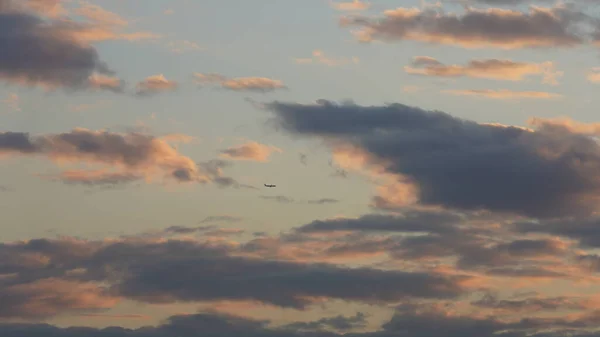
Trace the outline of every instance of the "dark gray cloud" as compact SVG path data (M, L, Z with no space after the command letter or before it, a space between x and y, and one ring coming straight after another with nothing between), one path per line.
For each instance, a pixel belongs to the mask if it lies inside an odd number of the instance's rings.
M474 305L483 308L510 310L514 312L536 312L543 311L572 310L576 310L587 309L583 302L583 298L566 297L566 296L542 298L540 297L536 297L520 299L500 299L496 296L492 294L486 294L484 297L471 303Z
M323 330L305 331L297 331L283 327L272 326L270 321L257 320L213 312L204 312L195 314L171 316L160 325L129 329L114 326L105 328L76 327L62 328L46 324L0 324L0 328L6 337L40 337L44 336L61 337L82 337L86 336L105 337L168 337L172 336L199 337L215 336L220 337L238 336L243 337L365 337L462 337L467 336L490 337L525 337L533 334L539 337L594 337L598 335L588 331L598 325L598 316L591 314L581 318L569 319L552 318L546 319L535 319L525 318L514 321L506 322L493 318L479 318L449 314L443 310L412 305L405 305L398 308L394 316L377 331L360 333L334 333ZM318 323L305 323L311 326Z
M307 162L308 158L306 154L302 153L299 154L299 159L302 164L306 166L307 164Z
M600 218L596 217L590 217L588 218L576 218L540 221L528 221L516 222L515 225L516 230L523 233L545 233L555 235L565 236L579 241L581 245L595 248L600 246Z
M341 24L363 27L357 36L363 41L379 40L388 41L417 40L423 42L442 44L450 44L473 48L480 47L514 48L535 47L573 47L590 41L593 37L583 32L597 29L595 20L570 6L556 6L548 8L531 7L528 12L516 12L508 13L504 11L467 8L464 13L457 15L438 9L415 10L410 8L400 8L387 11L382 17L351 16L343 19ZM582 25L587 25L587 29L581 29Z
M316 321L308 322L297 322L285 325L281 329L290 330L295 332L302 331L321 331L331 329L342 331L348 331L353 329L366 327L367 321L367 315L359 311L355 316L348 317L341 315L333 317L328 317L322 318Z
M308 264L239 257L230 255L232 247L194 242L173 240L157 243L136 238L115 242L38 239L27 242L0 245L0 274L13 276L0 278L0 294L6 301L0 301L0 314L5 316L42 317L39 311L30 312L25 309L44 307L43 315L51 315L72 310L96 309L111 305L116 296L149 303L164 303L225 300L253 300L289 308L303 308L313 303L312 298L327 298L374 303L383 303L411 298L456 298L466 291L460 284L467 277L447 276L422 272L387 271L368 268L346 268L328 264ZM60 301L44 295L46 293L65 299Z
M95 48L80 41L77 37L77 33L87 28L82 24L71 21L49 20L36 16L36 13L20 11L14 0L0 0L0 46L0 79L15 83L30 85L42 85L48 87L64 87L72 89L99 87L90 77L95 74L112 75L113 73L105 63L101 61ZM110 86L109 90L114 90L114 86Z
M322 100L315 104L272 102L265 106L275 114L274 124L293 135L322 137L335 147L349 144L365 152L369 163L383 165L387 173L402 175L418 188L419 203L465 210L488 210L542 218L578 215L588 215L598 207L600 194L600 146L591 138L581 134L575 134L560 125L541 125L535 132L516 127L478 123L454 117L439 111L429 111L400 104L380 106L363 106L352 104L341 104Z
M428 212L413 210L404 212L402 215L386 215L374 214L364 215L355 219L343 218L324 220L316 220L310 223L297 228L296 231L302 233L318 232L337 231L359 231L366 232L375 231L398 232L432 232L440 234L454 232L457 230L456 225L460 223L463 219L460 215L449 212Z

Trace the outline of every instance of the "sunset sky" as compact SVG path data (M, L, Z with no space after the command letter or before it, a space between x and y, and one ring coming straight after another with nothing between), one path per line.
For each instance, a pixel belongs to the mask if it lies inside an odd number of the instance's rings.
M598 336L600 332L600 122L600 2L596 0L393 0L0 0L0 213L0 337L230 337L341 337L526 337Z

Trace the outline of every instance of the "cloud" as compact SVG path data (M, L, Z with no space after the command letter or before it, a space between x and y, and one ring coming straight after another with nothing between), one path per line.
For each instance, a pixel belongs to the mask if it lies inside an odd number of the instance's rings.
M588 81L592 83L600 83L600 67L594 67L588 72L587 77Z
M218 159L213 159L208 161L197 163L200 171L202 175L206 177L204 181L211 181L221 187L229 187L240 188L257 189L255 187L237 182L235 179L223 175L223 168L231 166L231 163ZM182 171L181 173L184 177L188 175L187 171Z
M24 1L2 0L0 7L0 29L4 32L0 38L0 49L5 51L0 56L0 79L13 84L29 86L37 86L50 90L65 88L70 90L83 89L105 89L118 92L120 87L113 71L100 58L97 51L90 43L105 40L119 39L134 40L145 38L157 38L154 34L144 32L122 33L117 31L127 25L127 21L115 14L86 2L81 2L81 6L67 11L58 0L32 0ZM72 14L84 20L75 20L69 17ZM106 78L112 78L112 82L107 82Z
M561 129L567 129L570 133L581 134L592 136L600 136L600 123L584 123L576 121L569 117L545 118L534 117L529 119L528 119L527 123L531 126L538 128L546 128L550 129L554 128Z
M4 51L0 55L0 79L13 83L33 86L40 85L47 88L66 87L74 89L87 87L89 77L96 73L112 75L112 71L100 59L96 50L91 46L83 44L73 36L73 32L76 28L57 21L46 22L41 18L31 13L13 10L13 1L4 0L0 9L0 29L4 32L0 38L0 48Z
M570 132L567 128L543 126L533 130L516 127L481 124L455 117L439 111L429 111L400 104L380 106L363 106L352 104L341 104L323 100L315 104L273 102L265 105L274 115L274 123L282 130L293 135L319 137L325 139L336 152L350 154L356 165L393 178L410 192L415 191L418 204L468 210L483 209L498 212L506 212L534 217L584 216L596 211L600 194L598 171L600 163L600 147L591 137Z
M66 170L57 175L49 175L48 177L70 184L78 184L91 186L100 185L120 185L136 181L142 179L143 176L125 172L110 172L103 170Z
M526 76L535 75L539 75L543 76L542 83L558 85L557 77L561 77L563 73L556 71L555 66L553 62L534 63L516 62L509 60L489 59L468 61L467 65L445 65L434 58L428 57L418 56L413 59L412 66L405 66L404 69L409 74L440 77L467 77L499 80L520 81L524 80Z
M294 333L304 331L322 331L331 328L340 331L348 331L353 329L366 327L367 323L366 319L367 315L359 311L355 316L347 317L340 315L333 317L325 317L316 321L308 322L299 322L291 323L281 327L283 329L293 331Z
M53 287L44 287L37 293L25 296L20 289L53 279L66 280L72 285L85 283L86 294L85 303L72 302L59 306L65 310L113 306L116 299L126 299L144 303L207 302L224 300L241 301L256 301L284 308L303 309L326 298L373 303L387 303L412 298L455 298L465 292L460 283L468 277L449 276L423 272L390 271L367 268L347 268L329 264L301 263L233 256L238 246L225 241L160 240L139 238L92 241L88 240L36 240L0 245L1 266L3 273L15 273L8 286L2 285L3 298L12 300L0 302L0 312L22 317L38 315L32 312L17 312L15 308L30 308L39 299L61 297L64 293ZM79 292L72 292L73 297L79 297ZM64 301L70 301L70 297L64 297ZM67 286L60 289L73 289ZM60 313L58 307L54 314Z
M231 78L231 79L219 74L209 73L211 74L193 73L197 84L201 85L206 84L219 84L222 88L234 91L247 91L265 93L287 88L282 81L263 77L249 77Z
M281 153L283 151L277 147L261 144L257 142L247 142L247 143L220 151L221 153L221 157L226 159L241 160L247 160L261 162L267 162L270 156L273 152L277 152Z
M200 45L195 42L186 40L177 40L179 41L175 41L169 42L168 46L173 53L180 54L191 51L198 51L203 49Z
M116 297L110 296L106 290L94 284L75 282L53 278L47 278L34 281L29 283L10 285L4 285L0 287L0 295L3 299L0 309L0 318L46 318L54 316L60 313L73 312L92 311L111 308L120 300Z
M308 200L307 203L312 204L321 204L319 205L325 204L338 203L339 201L339 200L331 198L323 198L319 199L313 200Z
M346 26L357 26L363 28L356 34L363 43L378 40L389 42L408 40L439 44L455 45L470 48L492 47L506 49L533 47L573 47L590 41L594 37L582 35L584 30L578 30L578 26L585 25L596 29L594 21L582 13L565 6L548 7L531 7L528 13L518 11L495 8L484 9L466 8L464 13L460 15L447 13L440 9L432 9L400 8L385 11L382 17L371 18L363 16L346 17L340 22Z
M352 57L351 59L343 58L331 58L327 56L320 50L314 50L311 58L295 58L294 61L299 64L312 64L314 63L319 64L323 64L329 66L338 66L348 64L358 64L360 60L356 57Z
M159 74L155 75L152 75L141 81L136 85L136 95L141 96L148 96L164 92L172 91L178 88L178 84L177 82L166 79L163 74Z
M0 327L7 336L21 336L36 337L47 336L66 337L91 335L101 337L147 336L165 337L174 335L199 337L216 336L230 336L253 337L263 336L278 337L298 337L302 336L321 337L339 337L347 334L343 327L360 327L364 325L365 314L359 313L352 317L339 316L322 318L312 322L296 322L281 326L274 326L270 320L260 320L222 313L213 310L190 314L183 314L171 316L156 326L146 326L135 329L128 329L114 326L109 328L73 327L65 328L44 324L31 324L3 323ZM597 325L598 315L593 312L574 316L539 318L530 316L508 319L503 319L492 315L485 317L476 313L460 313L446 303L437 304L421 303L406 303L396 307L392 317L374 331L349 333L356 337L405 337L414 336L418 337L471 336L501 336L524 337L532 335L551 337L571 336L576 337L594 336L592 332ZM330 327L340 329L342 333L327 331Z
M300 233L318 233L334 231L391 232L432 232L440 234L447 234L452 232L456 232L458 224L464 219L460 214L449 212L433 212L413 210L408 210L400 215L376 215L378 214L365 215L358 218L342 218L326 220L316 220L310 223L294 229Z
M98 74L92 74L88 80L88 84L91 89L97 89L113 91L113 92L120 93L124 91L124 87L125 83L120 79L115 77Z
M514 91L506 89L495 90L485 89L472 89L470 90L442 90L442 94L443 93L461 96L475 96L493 99L550 99L561 98L562 95L554 93L534 91Z
M286 196L280 195L276 196L260 196L260 198L267 200L271 200L275 201L279 203L283 203L287 204L292 203L295 201L294 199Z
M14 93L9 93L11 94L8 94L7 98L1 101L12 111L21 111L20 104L20 99L18 95Z
M223 215L219 216L209 216L203 219L200 223L215 222L238 222L242 220L242 218L241 217L226 215Z
M148 134L136 132L116 133L105 131L96 131L80 128L65 133L53 134L44 134L33 137L26 133L14 132L6 132L0 133L0 155L14 155L41 156L59 164L75 164L80 163L104 166L105 169L82 171L66 171L57 177L65 182L89 184L115 184L121 182L127 182L142 178L149 182L158 177L179 182L192 182L203 183L214 182L222 185L226 184L225 179L232 179L223 177L220 169L223 165L204 163L198 165L188 157L181 154L165 140Z
M331 7L337 10L344 11L361 11L369 9L370 5L371 4L367 2L363 2L359 0L353 0L349 2L330 2Z

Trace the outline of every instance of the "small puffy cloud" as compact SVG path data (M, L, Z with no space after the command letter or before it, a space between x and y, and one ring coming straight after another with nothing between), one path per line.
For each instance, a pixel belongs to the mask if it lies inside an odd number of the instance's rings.
M550 99L561 98L562 95L554 93L534 91L514 91L506 89L495 90L487 89L473 89L471 90L443 90L442 93L443 93L461 96L474 96L487 98L494 99Z
M136 94L139 96L148 96L156 94L161 92L165 92L172 91L178 88L178 84L177 82L166 79L163 74L158 74L156 75L150 76L143 80L139 82L136 86Z
M331 7L337 10L344 11L360 11L367 10L371 5L367 2L363 2L359 0L353 0L349 2L330 2Z
M347 58L333 58L326 56L324 52L320 50L314 50L311 58L295 58L294 61L299 64L323 64L329 66L337 66L349 64L355 64L359 63L359 59L357 57L353 57L349 59Z
M557 78L564 74L556 70L553 62L534 63L516 62L509 60L491 59L477 60L473 60L464 65L445 65L439 61L430 57L419 56L414 58L411 66L405 66L404 69L407 73L417 75L441 77L467 77L499 80L520 81L524 80L526 76L537 75L542 76L542 82L546 84L550 84L554 85L558 84Z
M238 160L245 160L261 162L267 162L271 154L275 152L283 152L282 150L276 147L262 144L253 141L243 144L220 151L222 158Z
M197 84L201 85L208 84L216 84L221 86L222 88L235 91L248 91L264 93L271 92L280 89L285 89L287 88L282 81L263 77L251 77L229 78L220 74L208 73L210 74L194 73L194 77Z
M492 47L506 49L533 47L572 47L592 41L594 36L586 35L584 29L579 29L583 24L595 31L595 21L584 14L567 6L558 5L554 7L530 7L529 12L496 8L480 9L466 7L465 12L459 15L445 12L439 8L427 8L422 10L415 8L399 8L385 11L381 17L354 16L343 18L341 24L348 26L357 26L362 29L356 33L360 41L367 42L377 40L392 42L406 40L419 41L429 43L455 45L470 48Z
M124 82L120 79L115 77L98 74L93 74L88 78L89 87L94 89L98 89L107 90L119 93L124 91Z

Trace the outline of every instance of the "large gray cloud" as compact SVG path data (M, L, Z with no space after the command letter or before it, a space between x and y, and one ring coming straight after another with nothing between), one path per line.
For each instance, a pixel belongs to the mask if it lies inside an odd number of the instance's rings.
M590 137L574 133L559 125L541 124L536 131L509 126L482 124L454 117L439 111L429 111L400 104L380 106L362 106L354 104L341 104L322 100L315 104L276 102L266 104L266 108L273 112L275 125L293 135L322 137L335 145L350 144L368 153L368 161L384 166L386 172L404 176L418 187L420 204L436 205L465 210L485 209L500 212L510 212L526 216L546 218L589 214L597 208L600 195L600 146Z
M113 242L39 239L27 242L0 245L0 274L11 276L0 278L0 296L6 300L0 301L0 317L30 317L50 316L64 311L98 309L121 297L148 303L161 303L230 300L254 300L282 307L303 308L313 303L313 299L319 297L376 303L394 302L409 298L456 298L466 291L460 284L468 277L436 275L425 272L390 271L368 268L346 268L329 264L308 264L241 257L230 254L232 248L196 242L172 240L160 243L132 239ZM63 294L63 300L40 301L51 294ZM89 295L82 305L77 299L85 294ZM43 304L44 311L27 311L26 308L40 308ZM69 297L64 293L64 289L72 289ZM96 294L97 301L90 301L92 294ZM49 279L61 281L47 283ZM97 282L105 283L102 287Z

